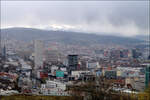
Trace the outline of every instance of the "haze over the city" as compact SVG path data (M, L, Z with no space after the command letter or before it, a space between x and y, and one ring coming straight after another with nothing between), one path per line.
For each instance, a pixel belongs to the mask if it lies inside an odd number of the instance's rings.
M0 41L0 100L150 100L150 57L149 12L150 0L100 0L102 1L94 0L73 1L71 0L55 0L57 1L49 0L26 0L0 0L1 10L1 18Z
M143 35L147 35L148 33L149 23L149 2L147 1L92 1L58 1L7 1L2 1L1 4L1 28L20 27L34 28L50 30L60 30L90 33L101 34L109 35L122 36L128 36Z

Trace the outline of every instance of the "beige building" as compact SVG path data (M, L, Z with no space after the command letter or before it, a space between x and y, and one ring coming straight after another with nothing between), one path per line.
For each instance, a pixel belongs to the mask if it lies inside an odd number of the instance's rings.
M36 75L37 73L37 71L43 67L43 66L44 52L43 54L44 50L44 45L42 41L40 40L35 40L34 43L34 70Z

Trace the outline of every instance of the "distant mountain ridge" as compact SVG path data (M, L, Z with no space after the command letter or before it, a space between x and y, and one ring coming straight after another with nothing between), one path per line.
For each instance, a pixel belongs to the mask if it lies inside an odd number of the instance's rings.
M55 31L43 30L31 28L8 28L6 29L1 29L2 36L5 37L6 37L6 33L7 34L9 38L13 38L22 41L29 41L37 39L42 39L51 41L64 43L67 44L79 44L83 45L94 44L109 44L113 43L114 44L127 45L141 43L145 41L143 40L138 39L134 38L124 37L115 36L101 35L91 34L87 34L80 32L73 32L59 31Z

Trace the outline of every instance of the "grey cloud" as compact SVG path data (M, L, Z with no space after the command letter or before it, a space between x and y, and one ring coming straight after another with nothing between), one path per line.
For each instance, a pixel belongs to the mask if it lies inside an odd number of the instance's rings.
M21 25L28 25L32 26L37 25L62 24L69 25L79 25L83 26L85 31L87 30L88 31L100 33L105 31L106 30L102 31L104 29L99 29L98 26L103 26L107 27L107 23L111 27L108 29L116 30L113 28L120 27L121 27L120 30L127 26L129 23L129 25L133 23L134 23L133 28L135 28L135 33L136 31L138 35L137 29L142 31L143 30L148 30L148 20L149 16L148 1L138 2L139 1L129 2L114 2L110 1L104 2L105 1L95 2L80 2L82 1L74 2L70 2L66 1L58 2L51 1L51 2L46 1L40 2L42 1L36 2L24 2L26 1L18 2L9 2L11 1L4 2L3 0L2 5L2 17L1 22L3 26L12 25L10 26Z
M140 6L134 5L136 6L132 5L134 6L124 7L116 7L119 8L115 10L113 14L110 18L115 25L119 25L127 23L129 21L134 21L139 27L140 28L148 29L148 24L149 14L149 10L148 6L143 5L143 6L138 5Z

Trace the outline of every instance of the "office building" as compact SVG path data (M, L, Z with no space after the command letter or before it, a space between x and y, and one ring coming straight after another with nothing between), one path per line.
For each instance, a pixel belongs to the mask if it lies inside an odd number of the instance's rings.
M150 64L148 64L146 65L145 74L145 85L147 88L150 83Z
M35 40L34 43L34 54L35 52L34 59L34 70L37 70L42 69L43 65L43 57L44 59L43 54L44 56L43 51L43 47L44 49L43 42L40 40Z
M78 55L68 55L68 64L70 72L74 70L77 70L78 64Z
M6 59L6 46L4 45L2 52L2 56L5 61Z
M132 57L136 59L137 58L138 58L142 55L141 52L140 52L136 49L132 49Z
M1 31L0 34L0 57L2 55L1 44Z

